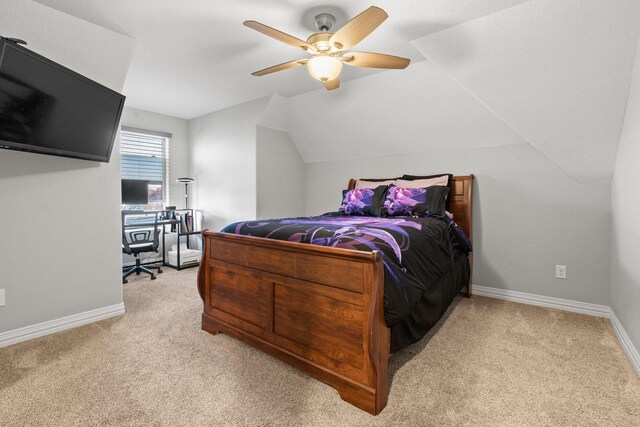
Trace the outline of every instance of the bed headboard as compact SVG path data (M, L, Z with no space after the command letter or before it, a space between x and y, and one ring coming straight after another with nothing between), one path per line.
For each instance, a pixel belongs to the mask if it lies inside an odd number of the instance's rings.
M472 193L474 174L463 176L454 176L450 184L449 203L449 210L454 216L454 220L472 241ZM348 189L354 189L357 179L351 179L348 184Z

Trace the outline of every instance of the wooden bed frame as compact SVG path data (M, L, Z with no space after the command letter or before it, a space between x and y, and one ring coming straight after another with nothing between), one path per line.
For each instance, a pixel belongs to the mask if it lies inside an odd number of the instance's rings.
M389 331L385 323L383 307L384 271L380 253L357 251L224 233L205 231L203 256L198 275L198 289L203 302L202 329L213 334L223 332L278 358L335 388L344 400L374 415L378 414L387 404L387 361L390 354ZM450 209L458 225L472 238L471 203L473 176L455 176L451 184ZM471 279L468 285L467 296L471 296ZM353 188L355 179L348 184Z

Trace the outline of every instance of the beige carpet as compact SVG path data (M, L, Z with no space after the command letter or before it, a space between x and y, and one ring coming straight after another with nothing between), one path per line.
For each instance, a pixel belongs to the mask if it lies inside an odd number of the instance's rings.
M266 355L224 335L213 336L200 330L201 305L195 286L196 268L179 272L169 269L153 282L142 276L133 278L124 289L126 315L1 349L0 354L0 426L54 425L59 426L122 425L140 426L305 425L334 426L551 425L640 425L640 380L623 352L608 320L479 297L457 299L444 319L424 340L393 356L390 362L390 391L388 405L376 418L342 401L331 388Z

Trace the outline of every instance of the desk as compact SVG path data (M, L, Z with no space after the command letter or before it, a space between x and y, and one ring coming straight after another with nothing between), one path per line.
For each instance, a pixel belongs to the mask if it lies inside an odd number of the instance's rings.
M180 238L187 235L187 248L189 248L189 236L194 235L201 235L201 231L182 231L182 227L180 218L180 212L190 213L193 218L193 209L178 209L176 210L133 211L122 211L122 221L124 229L139 229L153 227L156 222L155 218L157 218L157 224L161 227L162 241L162 265L171 267L179 270L199 265L199 262L181 267L180 258ZM166 225L175 226L177 259L176 265L169 264L166 259ZM141 265L148 265L158 263L159 261L147 261ZM171 214L178 217L166 218ZM174 233L170 230L170 234Z

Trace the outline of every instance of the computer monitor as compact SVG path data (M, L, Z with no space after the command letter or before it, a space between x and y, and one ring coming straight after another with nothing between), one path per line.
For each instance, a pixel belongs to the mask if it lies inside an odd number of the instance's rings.
M122 205L148 205L149 184L149 180L122 179Z

